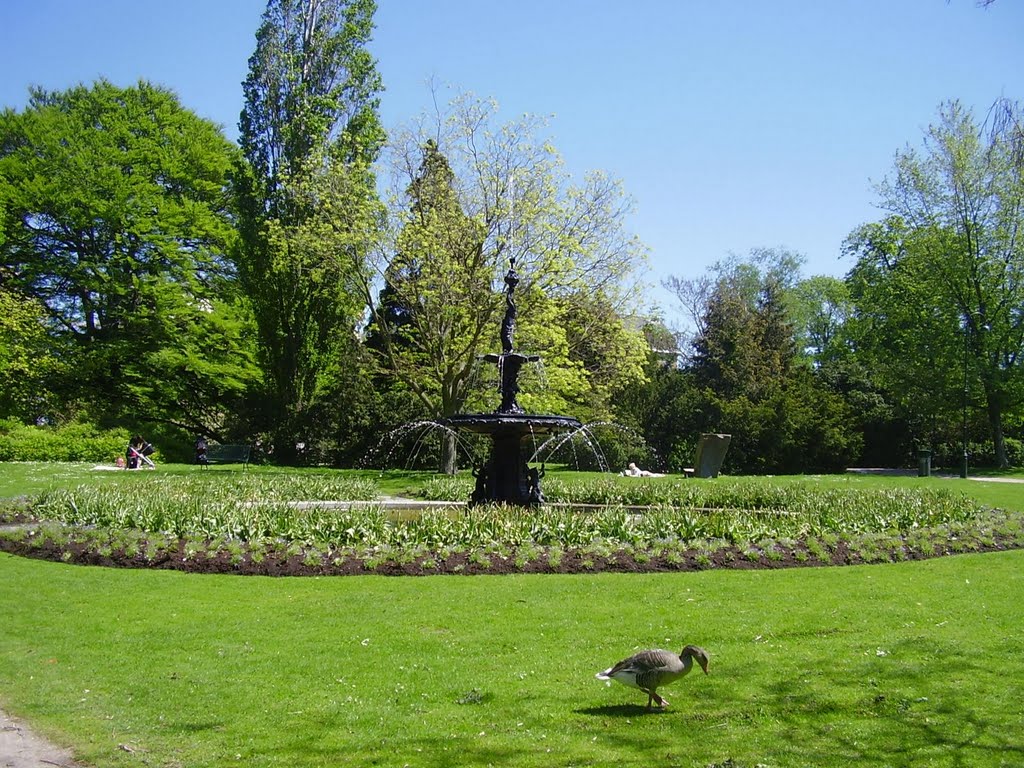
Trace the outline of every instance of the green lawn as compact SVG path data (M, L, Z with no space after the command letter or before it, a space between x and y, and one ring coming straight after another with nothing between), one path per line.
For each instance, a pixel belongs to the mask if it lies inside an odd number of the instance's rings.
M159 464L155 470L121 471L110 469L97 469L98 465L91 463L43 462L0 462L0 499L37 494L53 488L67 487L81 484L96 485L111 483L144 483L155 476L207 474L226 477L240 473L263 477L318 474L329 475L341 474L350 477L365 478L375 483L382 495L405 495L413 493L421 484L436 474L429 472L403 471L311 469L282 468L269 466L216 465L203 470L194 465L180 464Z
M1024 552L1018 551L885 565L742 572L394 578L372 576L297 579L199 575L72 566L0 555L0 703L95 766L486 766L769 766L1011 766L1024 764L1024 599ZM712 655L711 676L695 674L663 692L673 704L667 712L646 713L642 693L596 681L593 674L644 646L679 648L688 643L702 644ZM0 497L31 494L59 484L144 483L163 474L192 474L197 468L164 464L154 472L102 472L85 465L0 464ZM951 479L839 475L809 478L827 488L955 487L992 506L1023 509L1024 485ZM412 493L430 474L357 472L376 481L381 494ZM254 467L248 472L288 475L296 471ZM722 478L719 483L755 483L761 478ZM808 477L778 477L772 483L808 482ZM228 477L238 468L211 468Z
M1008 552L878 566L777 571L636 575L295 579L190 576L177 573L86 568L0 556L0 703L97 766L336 766L340 765L677 766L861 766L1009 766L1024 763L1024 634L1024 552ZM705 646L712 655L711 676L695 674L666 690L670 710L647 714L641 693L595 681L593 673L644 646L680 648L690 641Z

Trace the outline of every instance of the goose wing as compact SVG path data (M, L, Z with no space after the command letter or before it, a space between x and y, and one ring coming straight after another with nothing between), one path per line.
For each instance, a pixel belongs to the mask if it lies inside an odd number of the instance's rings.
M640 652L619 662L597 676L603 679L625 676L634 677L638 675L646 675L650 673L670 673L681 669L682 664L678 655L671 652L659 649L653 649Z

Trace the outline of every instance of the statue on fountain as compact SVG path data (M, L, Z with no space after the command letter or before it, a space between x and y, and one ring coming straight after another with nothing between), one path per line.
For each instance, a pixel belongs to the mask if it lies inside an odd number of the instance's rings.
M511 257L509 269L504 278L505 285L506 309L501 328L502 353L498 355L492 354L485 355L483 359L497 364L499 375L499 390L503 398L496 412L506 414L515 414L524 412L515 400L519 391L518 378L523 363L539 361L539 355L523 355L513 351L513 339L517 314L517 309L514 296L515 290L520 280L515 268L515 257Z

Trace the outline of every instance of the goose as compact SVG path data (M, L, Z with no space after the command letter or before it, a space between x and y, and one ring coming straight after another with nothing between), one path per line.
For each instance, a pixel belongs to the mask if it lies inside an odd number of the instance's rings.
M708 654L704 649L694 645L687 645L679 655L662 649L644 650L597 674L597 679L609 681L615 680L624 685L637 688L649 694L647 708L652 708L652 702L656 702L660 708L667 706L668 701L656 693L657 687L669 684L689 673L695 658L705 674L708 674L709 660Z

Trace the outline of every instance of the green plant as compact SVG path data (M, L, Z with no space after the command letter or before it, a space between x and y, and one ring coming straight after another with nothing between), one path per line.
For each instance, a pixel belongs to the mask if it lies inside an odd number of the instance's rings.
M58 427L42 427L5 420L0 422L0 461L43 462L112 462L119 456L123 456L130 437L126 429L103 430L91 424L78 422Z

